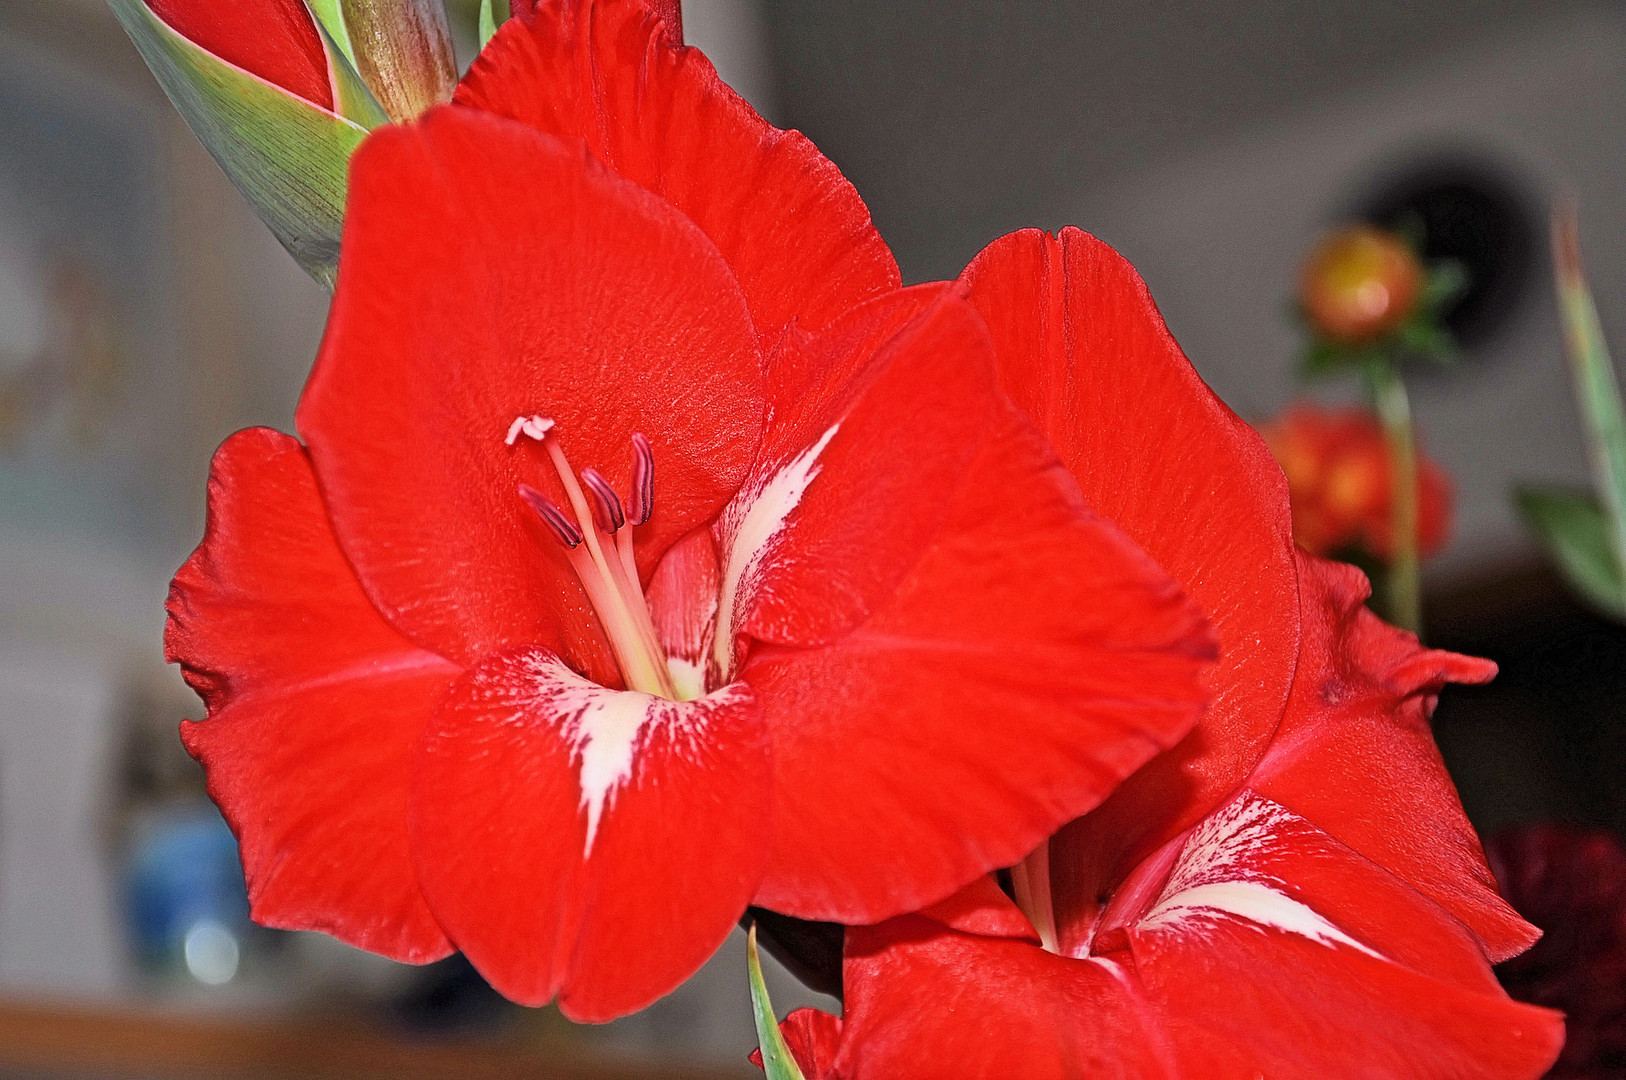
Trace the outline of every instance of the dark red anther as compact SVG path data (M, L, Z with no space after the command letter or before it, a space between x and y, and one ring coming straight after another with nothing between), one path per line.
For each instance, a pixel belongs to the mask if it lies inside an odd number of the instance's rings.
M581 471L581 478L591 501L595 522L601 531L612 535L624 525L626 519L621 502L614 489L602 474L592 467Z
M632 438L634 453L631 499L628 518L633 526L641 525L648 521L653 512L654 490L654 465L652 449L648 439L641 433L633 433Z
M583 534L562 509L540 492L526 484L518 485L518 494L538 515L554 534L561 544L572 550L583 542Z

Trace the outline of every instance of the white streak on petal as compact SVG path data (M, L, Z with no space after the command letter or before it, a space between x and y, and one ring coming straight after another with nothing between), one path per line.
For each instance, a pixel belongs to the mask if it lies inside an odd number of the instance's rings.
M759 573L775 539L819 472L818 458L839 430L839 423L832 426L812 445L783 467L757 489L754 495L737 513L732 529L726 530L731 537L722 579L714 650L719 669L728 677L731 669L733 646L733 624L739 597L747 591L753 578Z
M675 701L636 691L609 689L583 677L552 655L538 655L525 661L537 683L536 706L555 718L578 771L580 806L587 818L583 859L590 857L605 814L613 809L618 791L633 780L638 753L650 731L658 726L667 734L669 753L700 761L706 752L707 720L717 710L739 703L740 686L725 687L697 701ZM655 782L652 775L639 782Z
M1238 880L1200 885L1176 894L1160 902L1139 923L1141 929L1178 928L1202 917L1220 914L1235 916L1268 928L1299 935L1326 945L1343 944L1382 960L1380 954L1349 936L1306 905L1259 881Z
M1138 924L1143 929L1187 927L1209 919L1232 915L1270 929L1296 934L1329 946L1342 943L1381 960L1381 954L1355 940L1314 910L1282 892L1281 882L1263 870L1274 846L1287 842L1283 834L1304 828L1304 820L1276 802L1249 791L1201 822L1187 839L1159 899Z
M1252 875L1258 852L1270 844L1279 830L1298 819L1279 804L1250 793L1222 808L1200 823L1189 836L1163 893L1164 897L1202 883Z
M582 805L586 808L588 818L585 856L590 855L605 805L613 799L614 792L631 778L636 743L643 724L655 714L657 702L651 695L631 691L611 692L601 690L584 704L576 728Z

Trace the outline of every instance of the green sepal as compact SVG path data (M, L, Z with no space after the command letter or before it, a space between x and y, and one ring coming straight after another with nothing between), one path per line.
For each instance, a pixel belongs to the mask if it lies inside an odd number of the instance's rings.
M766 1080L806 1080L784 1040L764 982L757 943L756 925L754 921L748 932L748 972L754 1018Z
M214 56L171 29L140 0L109 0L111 7L165 91L204 146L302 268L331 289L336 273L345 201L347 168L350 156L368 134L363 126L312 104Z
M1515 489L1515 502L1521 514L1552 557L1565 581L1591 606L1615 619L1626 617L1626 578L1614 552L1607 519L1597 500L1588 494L1568 489L1528 485Z
M497 13L493 0L480 0L479 13L479 38L482 49L495 34L498 28L508 16L508 12L505 7L501 14Z

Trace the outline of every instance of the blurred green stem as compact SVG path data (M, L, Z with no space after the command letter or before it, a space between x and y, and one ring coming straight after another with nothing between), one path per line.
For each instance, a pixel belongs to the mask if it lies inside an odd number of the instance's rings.
M1366 374L1374 408L1384 429L1389 448L1392 471L1392 553L1388 568L1387 596L1388 618L1397 625L1415 633L1421 633L1421 603L1418 534L1418 476L1416 442L1408 395L1396 361L1390 359L1370 364Z

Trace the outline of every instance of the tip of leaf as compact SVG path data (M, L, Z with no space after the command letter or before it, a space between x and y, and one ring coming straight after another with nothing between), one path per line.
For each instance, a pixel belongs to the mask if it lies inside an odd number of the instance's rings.
M1555 268L1563 287L1576 287L1581 283L1582 275L1578 235L1578 213L1574 199L1567 197L1558 201L1552 213L1551 222L1551 239Z
M786 1044L768 994L763 977L757 940L757 928L754 920L748 930L747 945L748 974L752 998L753 1014L759 1042L762 1066L768 1080L805 1080L804 1076Z

